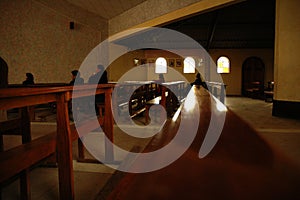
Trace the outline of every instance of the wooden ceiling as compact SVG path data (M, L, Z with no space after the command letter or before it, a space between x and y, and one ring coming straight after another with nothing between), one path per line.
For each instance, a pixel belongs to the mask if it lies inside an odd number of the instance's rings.
M165 25L164 27L181 32L191 37L201 44L206 49L238 48L274 48L275 22L275 0L247 0L247 1L209 12L197 15Z

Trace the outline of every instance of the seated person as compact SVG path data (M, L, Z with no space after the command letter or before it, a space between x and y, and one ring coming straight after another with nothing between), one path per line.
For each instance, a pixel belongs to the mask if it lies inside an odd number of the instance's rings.
M195 81L191 83L191 86L196 85L202 86L206 89L208 90L208 88L206 82L202 80L201 75L200 73L197 73Z
M85 79L81 78L80 72L78 70L74 70L70 73L72 74L72 79L69 84L70 85L74 85L76 79L77 79L76 83L79 84L84 84L84 80Z
M33 85L34 83L34 77L32 73L26 73L26 80L23 81L23 85Z
M69 85L72 86L75 84L75 80L76 80L76 84L78 85L80 84L84 84L84 80L85 79L81 78L80 72L78 70L74 70L72 71L71 72L72 76L72 80L70 81ZM72 105L73 104L69 103L69 110L70 116L72 121L77 120L78 120L77 112L73 113L72 110ZM77 99L72 103L74 104L76 109L79 110L84 108L84 106L81 102L81 100L77 100ZM76 116L73 116L74 115Z

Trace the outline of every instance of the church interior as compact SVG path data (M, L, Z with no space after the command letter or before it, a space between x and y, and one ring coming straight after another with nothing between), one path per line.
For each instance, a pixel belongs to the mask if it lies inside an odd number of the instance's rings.
M148 0L1 0L0 69L0 199L149 199L300 199L299 185L300 181L300 92L299 76L300 19L298 9L300 3L296 0L190 0L186 1ZM105 73L101 72L96 83L91 83L91 77L101 71L100 66L104 67ZM27 85L28 74L32 74L32 82ZM200 84L195 79L198 73L200 78ZM105 83L99 82L105 74Z

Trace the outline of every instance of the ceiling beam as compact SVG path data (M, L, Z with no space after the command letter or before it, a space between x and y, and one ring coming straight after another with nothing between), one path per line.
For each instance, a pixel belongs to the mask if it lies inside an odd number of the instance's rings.
M209 51L214 35L216 29L218 18L218 13L220 12L216 11L212 20L212 22L210 26L209 27L208 33L209 31L207 43L206 50Z
M241 2L246 0L199 0L195 3L183 6L182 4L189 4L187 3L183 3L178 1L174 1L175 4L169 8L171 10L159 9L155 9L160 6L156 4L159 2L162 3L170 2L166 0L162 1L155 1L148 0L138 6L131 9L109 20L109 35L114 37L112 39L123 37L122 36L124 33L121 32L123 31L131 29L147 27L162 26L167 24L173 21L181 19L185 17L190 16L197 13L202 12L202 13L207 12L224 7ZM140 16L136 18L132 18L132 16ZM143 11L148 10L148 13Z

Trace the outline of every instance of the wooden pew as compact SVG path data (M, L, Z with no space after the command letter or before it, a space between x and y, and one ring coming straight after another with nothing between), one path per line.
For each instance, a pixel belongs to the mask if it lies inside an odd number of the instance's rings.
M55 152L56 144L56 133L51 133L40 137L32 141L10 149L6 151L0 153L0 174L1 172L0 181L1 183L5 181L19 173L23 170L27 170L28 169L35 164L46 158Z
M170 118L174 114L175 110L177 110L179 106L184 100L186 96L186 83L183 81L170 81L172 82L168 82L162 83L161 92L161 105L165 108L166 108L167 114Z
M264 91L264 98L266 102L273 102L274 90L274 81L270 81L268 82L268 86Z
M50 87L54 87L69 86L69 84L68 83L56 82L58 83L53 82L55 83L36 83L31 85L17 84L10 84L9 83L8 88L33 88ZM36 108L35 110L35 106L32 106L28 107L28 109L29 113L30 121L36 121L35 118L36 118L35 114ZM38 117L40 121L46 121L46 118L54 113L46 113L48 114L39 115ZM55 109L55 103L50 103L49 106L50 108L51 106L54 111Z
M231 111L226 109L219 112L225 112L226 116L224 126L218 141L210 153L205 158L199 158L198 153L205 137L210 123L211 113L211 109L216 109L220 106L219 102L215 100L211 101L211 97L210 93L200 87L200 89L193 86L191 90L194 96L191 102L196 101L199 103L200 115L201 116L196 137L190 146L181 157L166 167L153 172L141 173L124 173L118 172L116 177L111 180L102 190L97 199L105 199L109 200L118 199L126 200L139 199L193 199L247 199L251 200L256 199L299 199L300 195L299 184L300 186L300 173L299 166L297 166L270 145L248 124ZM169 120L160 133L156 134L143 152L150 152L161 148L170 142L176 133L181 117L186 116L190 121L184 129L188 131L193 118L198 115L194 109L189 109L191 105L186 107L184 106L180 109L181 113L176 121ZM134 170L135 164L133 161L132 167ZM111 189L109 194L107 188Z
M184 100L185 100L186 96L186 82L184 81L170 81L172 82L167 82L163 83L160 87L160 92L156 97L151 99L146 102L145 107L146 108L145 113L145 124L148 124L149 120L149 110L151 106L160 104L161 105L165 108L167 112L167 116L172 117L175 112Z
M18 110L18 116L15 118L0 122L0 152L1 156L0 162L1 162L0 166L1 166L0 172L4 172L4 176L1 176L4 181L4 177L9 176L13 177L12 175L19 173L20 175L20 189L23 195L22 199L30 199L30 191L29 187L30 183L29 176L29 170L26 168L15 168L11 167L7 168L10 170L6 171L5 172L4 166L8 166L7 164L11 161L6 158L7 159L3 159L4 151L5 151L4 147L4 143L3 136L6 135L18 135L22 137L22 144L25 144L31 142L30 126L29 107L23 107ZM17 156L23 157L22 156L17 150L16 155ZM1 183L0 190L0 200L1 198L2 193L1 191L2 185ZM14 160L15 159L11 156L7 157L9 158ZM13 163L14 167L18 163ZM46 157L42 157L40 160L45 158ZM12 155L11 153L8 155ZM2 182L1 180L0 183Z
M148 124L149 122L149 111L151 106L158 105L161 103L161 96L157 96L159 97L155 97L155 98L150 100L146 102L145 109L145 124Z
M53 87L66 86L70 85L67 83L36 83L32 85L15 84L10 84L9 83L8 88L21 88L28 87L32 88L39 87Z
M145 108L146 102L154 98L155 98L156 90L156 86L154 82L155 81L126 81L123 83L119 83L119 85L115 88L117 91L118 96L114 100L114 105L118 106L118 115L121 115L121 109L124 108L128 108L130 116L132 118L140 114L145 111ZM129 101L127 101L128 97L128 95L131 95Z
M0 109L11 109L48 103L52 102L56 102L57 108L57 127L56 142L57 158L59 178L59 185L60 199L74 199L74 182L73 169L72 146L72 141L78 138L77 131L70 125L69 116L69 108L68 106L71 98L78 98L82 97L93 96L96 94L105 94L105 119L103 123L105 135L112 139L113 133L113 121L111 109L111 96L114 84L103 84L101 85L88 85L76 86L50 87L16 88L0 89ZM52 141L53 136L42 137L41 141L37 139L9 151L5 151L1 153L0 160L1 166L4 170L0 170L0 177L4 177L6 179L21 170L28 170L29 165L34 164L45 157L54 150L53 145L56 143ZM12 164L18 161L16 169L12 170L7 176L5 173L8 167L5 163L7 158L11 164ZM30 163L26 162L23 165L23 160L18 160L16 153L17 153L23 156L33 156L34 159ZM105 147L109 151L109 155L113 155L112 148L109 144ZM44 154L41 148L43 148L43 144L47 144L45 146L49 151ZM28 187L24 189L30 190L28 184L24 184L28 186Z
M119 108L127 106L131 117L132 118L140 114L145 111L145 123L148 123L149 118L148 113L150 106L157 104L161 104L163 106L168 108L168 116L172 116L174 110L178 108L179 104L183 101L186 95L186 82L182 81L174 81L162 83L160 87L153 81L128 81L121 83L116 87L118 96L114 100L114 105ZM129 101L125 101L126 98L122 97L132 93ZM162 101L159 100L162 99Z

